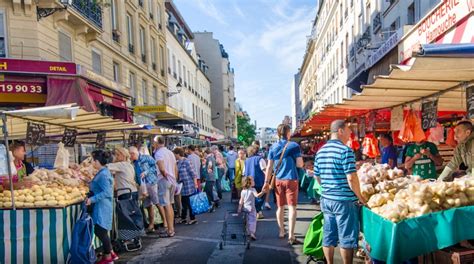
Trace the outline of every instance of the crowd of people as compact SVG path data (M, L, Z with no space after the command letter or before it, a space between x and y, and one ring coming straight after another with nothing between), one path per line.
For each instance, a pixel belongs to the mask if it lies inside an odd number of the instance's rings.
M152 143L152 155L148 154L135 147L123 148L116 148L112 154L104 149L92 152L93 164L98 171L90 184L90 193L86 203L89 208L95 227L95 232L103 246L103 255L99 263L110 263L119 258L113 250L108 231L112 230L113 204L114 195L120 199L125 197L133 199L137 204L141 201L146 213L143 219L146 224L146 232L157 234L161 237L172 237L176 235L175 224L183 224L192 225L197 223L198 219L191 208L191 196L201 191L205 192L209 203L209 213L214 212L220 205L224 189L230 189L238 202L238 210L247 212L247 228L250 238L256 240L256 220L264 218L263 209L271 209L269 200L272 195L277 205L277 217L279 229L279 237L283 239L287 236L284 224L284 207L288 206L289 213L288 240L290 244L302 243L295 238L294 230L296 221L296 206L298 198L298 177L297 168L303 168L303 162L299 145L290 141L290 127L282 124L278 129L280 141L273 146L261 149L257 141L247 148L230 146L214 146L203 148L196 146L176 147L171 150L167 148L163 137L155 137ZM155 225L155 210L159 211L163 225Z

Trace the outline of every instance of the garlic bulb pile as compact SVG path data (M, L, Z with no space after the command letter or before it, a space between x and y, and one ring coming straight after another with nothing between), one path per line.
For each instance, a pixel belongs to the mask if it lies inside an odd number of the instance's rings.
M407 184L404 180L400 180L404 175L403 171L397 168L391 169L389 165L383 164L372 165L369 163L364 163L357 172L359 178L362 196L366 199L369 200L372 195L383 192L391 190L392 193Z

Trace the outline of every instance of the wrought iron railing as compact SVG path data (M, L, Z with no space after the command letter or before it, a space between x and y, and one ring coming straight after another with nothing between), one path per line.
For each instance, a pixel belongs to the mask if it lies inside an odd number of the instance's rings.
M102 28L102 10L101 6L94 1L92 0L72 0L71 2L70 0L70 5L76 10L93 23L100 28Z

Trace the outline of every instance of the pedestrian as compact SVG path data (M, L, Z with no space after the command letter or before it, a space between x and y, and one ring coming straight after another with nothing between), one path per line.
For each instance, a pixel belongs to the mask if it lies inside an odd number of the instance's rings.
M222 179L225 174L226 168L226 163L223 155L220 151L218 146L212 146L211 149L215 158L217 166L216 165L217 173L217 177L216 182L217 192L219 199L222 199Z
M194 145L189 145L187 148L187 158L190 162L192 166L192 167L195 172L198 183L199 184L200 184L201 172L201 159L200 154Z
M177 160L178 176L179 182L183 184L181 191L181 199L182 205L181 218L180 223L185 224L193 224L197 223L195 216L192 211L190 201L190 196L196 193L197 186L198 186L196 173L191 164L189 160L184 157L185 153L184 149L177 147L173 151ZM190 216L190 222L187 221L187 215L188 211Z
M238 158L235 162L235 172L234 185L237 191L237 194L240 199L240 195L242 188L242 180L244 176L244 172L245 166L246 155L245 151L241 149L241 150L238 151Z
M154 207L155 205L158 209L162 218L164 219L162 210L159 206L157 180L157 169L155 160L149 155L144 154L140 154L136 147L132 146L133 147L129 147L130 158L133 162L135 173L135 180L137 184L141 186L142 182L146 185L147 195L143 202L143 206L147 209L148 215L148 222L147 233L154 233ZM166 225L166 221L164 221L165 227Z
M12 151L13 159L13 163L17 172L16 175L11 175L13 176L12 180L13 182L17 182L22 181L23 177L27 176L27 170L24 162L26 154L25 144L23 142L19 141L15 141L9 146L11 153ZM3 176L0 178L0 182L6 187L9 183L8 177Z
M227 169L228 167L227 174L227 178L228 178L230 182L232 182L234 181L235 173L235 169L236 161L238 157L238 155L234 150L234 146L230 145L232 146L229 146L229 150L227 153L226 160L227 158Z
M163 235L167 237L174 237L175 233L174 226L174 212L173 208L177 177L177 164L175 156L169 149L165 147L165 142L163 137L158 136L154 138L154 144L156 149L155 158L158 169L158 189L159 205L164 211L164 217L166 223L167 231Z
M216 179L215 175L216 165L216 161L214 156L212 153L211 149L207 148L205 151L205 157L203 161L203 166L201 172L201 176L205 183L204 191L208 197L209 205L211 206L210 211L212 214L218 206L218 201L217 197L214 197L214 189L216 185Z
M252 240L257 240L256 236L257 216L256 207L255 205L256 199L261 197L265 194L262 192L258 192L254 187L255 184L252 176L247 176L243 181L243 189L241 192L238 210L238 213L241 213L242 209L247 213L247 231Z
M384 164L388 164L392 169L396 167L397 167L397 158L398 160L397 148L393 145L393 141L392 137L388 134L381 134L380 137L380 142L383 147L382 152L381 163Z
M441 166L443 163L443 159L439 153L437 146L434 143L423 140L412 145L408 146L406 153L405 168L412 171L413 175L419 176L423 179L436 179L437 177L436 166Z
M93 165L97 172L89 185L90 192L86 201L86 205L93 208L91 216L94 224L94 234L98 237L102 244L103 250L103 257L97 262L101 264L113 263L113 261L118 260L118 256L112 249L111 241L108 233L112 228L113 209L112 205L113 193L113 187L114 181L110 171L106 166L111 160L112 156L108 151L98 150L92 152Z
M252 146L254 146L257 150L257 154L263 157L264 157L264 153L261 151L261 147L260 142L259 140L254 140L252 144Z
M356 202L358 201L362 204L366 204L366 200L362 196L360 191L359 180L356 171L354 151L349 147L345 145L350 138L351 130L347 122L343 120L336 120L331 123L330 130L331 138L318 152L315 159L314 171L315 176L319 177L322 187L321 210L324 216L323 237L323 250L327 263L332 264L333 260L335 247L339 246L342 258L344 264L352 263L353 257L353 250L358 247L359 229L359 208Z
M255 188L257 192L261 192L264 185L265 177L264 171L267 165L264 159L257 153L258 149L254 146L249 146L247 149L247 153L248 157L245 162L245 166L244 175L245 177L252 176L254 179L255 184ZM265 198L264 194L263 197L256 198L256 210L258 219L263 219L264 217L262 210Z
M298 200L298 175L297 168L303 168L304 164L301 155L301 150L298 144L294 142L290 142L291 129L288 125L280 124L277 129L279 140L270 148L268 164L265 175L265 183L264 190L268 192L270 189L273 181L274 181L277 204L277 208L276 215L279 228L279 238L283 239L285 237L284 216L285 206L288 206L288 232L288 242L292 245L302 243L296 239L294 231L295 227L297 213L296 208ZM276 178L272 180L273 172Z
M131 193L130 193L132 200L138 203L138 193L137 184L135 180L135 172L132 164L130 160L130 155L128 150L124 148L120 147L115 149L114 154L114 162L107 164L108 169L111 171L114 176L114 180L115 184L114 186L114 190L118 190L117 195L119 199L125 199L130 198L121 195L128 195L130 191L118 189L130 189Z

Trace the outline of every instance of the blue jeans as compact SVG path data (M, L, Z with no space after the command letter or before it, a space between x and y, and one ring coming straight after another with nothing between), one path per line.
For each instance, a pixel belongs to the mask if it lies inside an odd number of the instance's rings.
M336 247L338 246L345 249L353 249L358 247L359 225L359 208L355 201L336 201L323 198L321 200L321 210L324 214L323 237L323 247Z
M265 198L267 194L264 194L262 197L258 198L256 196L255 201L255 205L257 213L261 211L262 211L265 200ZM258 186L260 187L255 186L257 193L260 193L262 190L263 186Z
M225 175L225 169L223 168L218 168L218 179L216 179L216 187L219 199L222 199L222 184L221 184L223 176Z
M233 183L235 175L235 168L229 168L228 167L227 176L229 179L231 183Z

